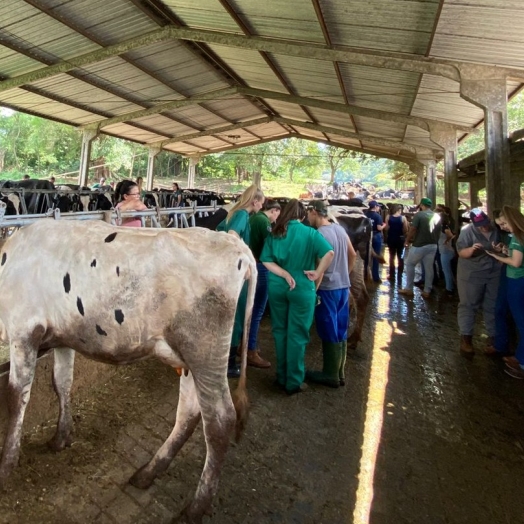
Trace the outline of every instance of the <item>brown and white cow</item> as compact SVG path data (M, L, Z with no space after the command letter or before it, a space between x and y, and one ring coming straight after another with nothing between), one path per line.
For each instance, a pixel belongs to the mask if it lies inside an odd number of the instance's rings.
M237 437L247 415L246 370L246 347L242 348L241 377L232 402L226 374L230 342L238 297L245 280L249 280L245 328L248 333L256 280L256 263L248 247L234 236L198 228L182 230L119 228L104 223L63 221L44 219L19 231L5 243L0 254L0 335L9 342L11 362L8 397L10 417L0 465L0 487L18 461L24 413L29 400L38 349L54 348L54 386L59 400L60 410L56 433L50 443L52 449L60 451L71 444L72 419L70 409L70 390L72 383L75 350L90 358L113 364L125 364L155 356L172 368L183 368L176 421L173 431L151 460L133 475L129 482L140 488L148 488L156 476L166 470L173 458L193 432L202 416L207 448L207 458L195 496L181 516L182 522L201 523L203 514L209 512L230 437L236 421Z

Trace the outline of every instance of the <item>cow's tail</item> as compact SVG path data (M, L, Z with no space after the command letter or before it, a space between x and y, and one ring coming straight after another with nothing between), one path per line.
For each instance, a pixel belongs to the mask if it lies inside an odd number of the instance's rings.
M233 393L233 401L236 412L236 421L235 438L237 442L240 438L246 426L249 412L249 401L247 393L246 375L247 373L247 348L253 307L257 280L257 272L255 260L251 258L250 260L245 260L247 268L245 278L248 282L248 291L246 303L245 315L241 348L241 369L239 381L236 389Z

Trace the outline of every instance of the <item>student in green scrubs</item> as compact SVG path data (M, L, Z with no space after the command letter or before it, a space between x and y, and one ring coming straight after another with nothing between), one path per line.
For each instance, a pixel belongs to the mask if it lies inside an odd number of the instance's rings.
M257 213L262 207L264 203L264 196L262 190L255 185L251 185L240 197L237 203L231 208L225 220L218 225L217 231L223 231L236 236L242 240L249 246L250 242L250 230L249 217L250 213ZM245 309L247 298L247 281L242 289L237 306L233 331L228 367L228 378L238 378L240 375L240 368L236 362L237 351L241 340L243 329L245 314Z
M313 320L316 301L315 281L329 266L334 256L333 248L318 231L301 223L305 217L305 209L301 202L293 198L287 205L277 220L271 234L267 238L259 260L270 270L269 279L269 301L273 335L275 342L277 361L277 371L276 384L290 395L303 391L307 386L303 383L305 376L305 366L304 359L306 346L309 341L309 333Z

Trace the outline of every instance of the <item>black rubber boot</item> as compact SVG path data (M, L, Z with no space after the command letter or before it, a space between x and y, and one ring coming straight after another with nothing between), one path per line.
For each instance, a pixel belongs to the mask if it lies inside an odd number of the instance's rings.
M237 353L238 347L236 346L230 348L230 351L228 363L227 378L240 378L240 366L236 362Z
M306 371L306 380L319 384L334 388L338 388L340 384L339 373L341 353L340 350L340 343L334 343L322 341L323 359L323 371Z

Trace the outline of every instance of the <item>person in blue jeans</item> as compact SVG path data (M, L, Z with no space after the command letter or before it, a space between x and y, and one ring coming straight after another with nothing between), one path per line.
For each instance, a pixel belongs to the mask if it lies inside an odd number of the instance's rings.
M260 261L260 257L264 244L265 240L271 231L272 225L277 219L280 214L281 208L280 204L274 200L268 199L261 210L250 217L249 222L251 232L250 235L250 248L257 262L257 269L258 273L257 282L249 334L248 345L247 364L254 367L263 368L269 368L272 364L261 357L257 345L257 341L260 324L262 318L268 301L268 270Z
M380 214L379 213L380 207L377 201L373 200L369 202L369 209L364 213L372 222L372 229L373 233L372 240L372 248L375 253L380 256L382 251L383 235L382 230L386 227ZM374 282L379 283L381 282L379 271L379 259L376 257L372 257L372 278ZM367 274L367 262L366 260L365 269L365 274Z
M420 211L415 215L412 221L406 238L405 247L410 249L405 260L406 276L406 284L404 288L399 290L399 293L406 296L414 296L413 289L415 273L415 266L419 263L423 263L425 274L425 282L422 294L423 298L429 298L432 289L434 272L433 267L441 227L440 222L441 216L431 210L433 204L430 198L425 197L421 199L419 206Z
M513 235L509 245L509 256L506 257L494 251L487 251L488 254L500 262L506 265L507 289L507 296L509 307L519 333L519 341L515 356L510 356L504 357L506 365L505 372L514 378L520 379L524 379L524 216L519 209L508 206L504 206L502 212L504 218L507 225L507 230Z
M250 245L250 231L249 217L250 213L256 213L262 208L265 198L262 190L255 185L253 185L246 189L239 199L229 211L226 217L217 227L217 231L225 232L243 240L245 244ZM240 375L240 367L236 362L237 352L243 332L245 309L247 298L247 281L243 287L238 300L230 349L227 374L228 378L238 378Z
M445 281L446 292L448 296L453 296L454 292L454 279L452 269L452 262L456 255L452 242L455 235L451 229L449 218L445 212L441 212L441 231L438 243L438 251L437 255L439 255L441 268Z
M485 354L490 357L497 358L501 358L509 355L508 351L509 341L509 329L514 330L514 324L510 313L507 295L507 286L506 265L502 263L499 284L495 307L495 337L489 337L485 350ZM510 253L508 249L512 235L509 233L505 219L502 215L502 210L494 210L493 213L495 225L499 228L501 242L492 248L504 255Z

